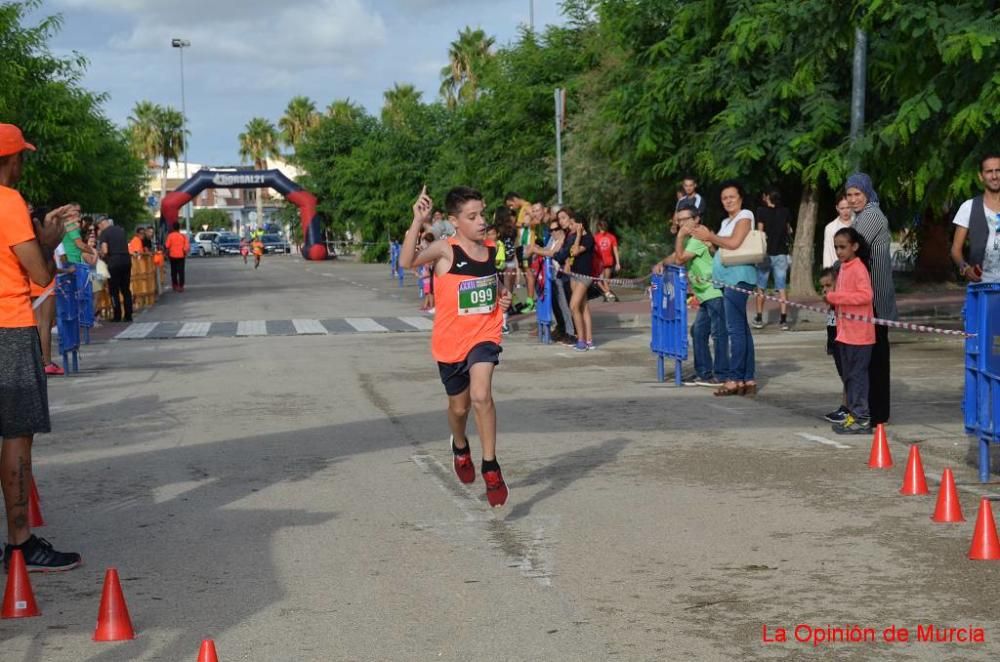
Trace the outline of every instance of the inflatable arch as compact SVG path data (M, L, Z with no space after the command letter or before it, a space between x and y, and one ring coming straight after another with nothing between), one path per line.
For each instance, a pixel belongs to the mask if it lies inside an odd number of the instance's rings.
M304 241L302 252L304 258L310 260L326 260L328 255L322 234L322 225L318 215L316 197L277 170L221 170L201 169L176 189L165 196L161 205L161 219L170 226L178 220L180 209L205 189L216 188L272 188L298 207L302 225Z

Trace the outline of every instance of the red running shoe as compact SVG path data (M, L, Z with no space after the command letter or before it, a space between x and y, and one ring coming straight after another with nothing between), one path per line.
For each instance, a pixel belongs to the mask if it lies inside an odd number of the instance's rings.
M452 435L451 440L451 445L454 457L454 468L457 476L462 483L469 484L475 482L475 467L471 455L471 450L469 446L468 441L463 454L462 452L456 453L456 448L454 444L454 438Z
M59 376L65 374L64 370L58 365L55 363L50 363L45 366L44 371L46 375L52 375Z
M487 471L483 473L483 478L486 485L486 495L490 506L495 508L502 506L506 503L509 493L507 486L503 478L501 471L498 469L494 471Z

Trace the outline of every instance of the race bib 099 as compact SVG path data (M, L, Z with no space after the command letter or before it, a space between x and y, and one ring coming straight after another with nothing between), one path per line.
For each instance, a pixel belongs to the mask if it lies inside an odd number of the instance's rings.
M458 315L484 314L492 313L497 303L497 279L495 275L465 280L459 284L458 293Z

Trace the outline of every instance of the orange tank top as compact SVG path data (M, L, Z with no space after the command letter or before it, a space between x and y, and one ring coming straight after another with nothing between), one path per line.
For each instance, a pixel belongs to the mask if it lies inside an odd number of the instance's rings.
M495 265L496 247L492 242L487 242L488 254L486 261L472 260L459 245L457 239L449 238L453 253L452 266L446 274L434 276L435 313L431 341L432 355L436 361L444 363L464 362L473 346L485 342L501 343L503 315L498 303L499 293L498 273Z

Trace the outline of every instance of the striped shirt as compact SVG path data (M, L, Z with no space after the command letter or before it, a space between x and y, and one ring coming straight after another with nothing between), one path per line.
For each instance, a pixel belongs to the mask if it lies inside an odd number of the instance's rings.
M898 315L893 278L891 251L891 237L888 220L877 204L869 202L862 212L855 217L852 225L862 236L868 244L871 256L869 268L874 296L875 317L897 321Z

